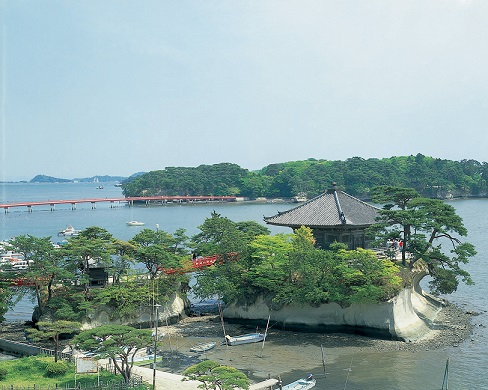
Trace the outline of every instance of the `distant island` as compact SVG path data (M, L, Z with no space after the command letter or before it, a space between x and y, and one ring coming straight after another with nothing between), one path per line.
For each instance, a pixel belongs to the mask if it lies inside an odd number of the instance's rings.
M113 182L121 182L127 179L127 177L117 176L107 176L109 175L94 176L87 178L82 178L66 179L43 175L38 175L31 179L29 183L63 183L86 182L102 183Z

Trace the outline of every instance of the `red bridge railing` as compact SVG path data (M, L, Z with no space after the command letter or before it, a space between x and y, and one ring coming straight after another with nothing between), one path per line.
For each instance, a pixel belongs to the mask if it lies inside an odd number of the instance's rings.
M232 252L225 255L220 254L202 257L197 258L192 260L192 262L189 268L176 268L166 269L162 268L159 270L167 274L184 273L193 272L196 270L200 270L206 267L212 266L216 263L222 263L226 261L237 261L239 258L239 254L235 252Z

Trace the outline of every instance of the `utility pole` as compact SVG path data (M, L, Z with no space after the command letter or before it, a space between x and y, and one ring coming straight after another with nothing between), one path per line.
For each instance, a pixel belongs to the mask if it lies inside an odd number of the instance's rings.
M156 385L155 387L156 379L156 373L157 353L158 329L158 316L159 318L158 312L158 308L160 307L159 303L154 305L155 309L155 322L154 343L154 348L153 355L154 353L153 364L153 390L156 390Z

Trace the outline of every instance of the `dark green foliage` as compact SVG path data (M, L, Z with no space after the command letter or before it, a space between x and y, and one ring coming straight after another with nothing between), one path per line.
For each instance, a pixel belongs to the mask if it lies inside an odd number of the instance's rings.
M68 365L63 361L58 361L54 362L51 362L46 365L46 375L49 377L58 377L64 375L69 369Z
M0 368L0 381L4 380L7 376L8 374L8 370L5 368Z
M236 389L248 389L250 384L249 378L243 373L233 367L223 366L211 360L205 360L186 369L182 374L186 377L182 380L194 380L202 382L201 388L206 389L235 390Z
M447 294L456 291L460 280L469 285L473 283L469 273L461 268L461 264L466 264L476 253L474 245L463 241L458 237L467 235L467 230L464 226L462 220L456 213L454 207L440 200L421 197L415 190L406 188L387 186L375 187L372 192L374 200L385 204L377 224L371 228L370 232L376 236L378 242L384 244L388 238L399 238L403 239L402 260L403 266L407 267L406 254L407 250L411 257L408 265L411 267L419 260L425 265L432 277L430 287L434 293L443 293ZM443 249L442 243L447 243L449 250Z
M56 296L55 286L66 280L73 281L74 275L65 265L62 251L53 247L49 237L39 238L28 235L21 235L16 237L9 242L15 251L22 254L25 260L30 262L29 268L23 274L23 278L33 285L39 314L43 313L51 300ZM29 294L29 289L22 288L17 291L21 294Z
M310 159L303 161L295 161L268 165L258 172L251 172L236 165L227 163L212 165L204 165L194 168L173 167L147 173L123 184L123 192L127 196L170 195L235 195L253 198L260 197L292 197L300 193L306 193L308 198L319 195L331 186L331 182L336 182L339 188L354 196L369 199L372 187L387 185L412 188L424 197L443 198L447 196L485 195L488 191L488 164L470 160L453 161L418 155L394 157L380 159L353 157L343 161L334 161Z
M135 261L144 265L149 273L150 278L154 279L162 269L180 268L182 259L186 258L188 254L187 245L188 238L185 233L185 229L178 229L173 235L161 230L155 231L145 228L133 237L129 242L134 248L133 253Z
M123 191L126 196L131 196L138 194L149 196L160 195L174 196L177 195L198 195L202 194L219 196L230 195L235 195L239 192L239 188L242 184L242 180L246 178L248 171L235 164L225 163L211 165L201 165L195 168L177 167L168 167L163 170L149 172L143 175L123 184Z
M54 340L54 352L55 362L57 362L59 345L59 339L61 335L72 335L79 332L81 325L80 323L71 321L63 320L59 320L52 322L38 322L37 325L38 329L34 328L28 330L30 337L36 341L41 341Z
M9 309L12 305L13 301L12 302L13 296L13 289L9 286L8 282L6 282L0 281L0 322L3 322L5 318L4 317L5 314Z
M114 364L115 370L123 376L125 382L129 382L134 362L135 354L141 349L148 347L154 343L150 330L144 329L137 329L129 326L119 325L104 325L96 328L83 331L74 339L72 344L83 351L96 351L101 358L110 358Z
M227 262L205 269L197 275L197 284L193 289L195 294L203 298L213 296L216 292L226 303L235 302L240 304L253 303L257 296L271 297L273 303L280 305L297 303L317 306L323 303L334 302L346 305L356 302L377 302L386 300L398 293L402 285L398 267L387 261L377 259L373 252L364 250L346 251L341 244L333 245L333 250L327 251L314 248L314 240L310 229L302 227L293 234L272 236L262 235L256 236L248 244L249 250L236 262Z
M224 262L230 253L238 253L242 256L246 251L248 242L256 235L268 232L270 231L257 226L259 224L252 222L246 222L236 223L225 217L213 211L210 218L206 219L203 224L199 226L201 232L192 238L194 249L199 255L210 255L219 254Z
M74 388L86 389L109 390L125 388L120 376L113 373L111 371L101 370L97 376L90 374L76 374L76 387L74 382L75 374L75 367L74 362L65 361L64 364L69 368L64 375L52 376L47 375L47 368L53 361L52 357L39 355L3 361L1 363L2 369L8 370L7 380L4 379L3 386L7 386L9 390L57 389ZM148 390L148 386L145 385L137 386L128 388Z
M158 278L154 280L149 280L145 277L140 279L113 285L94 291L92 303L94 306L103 305L110 307L110 311L111 319L122 318L135 318L139 312L140 308L149 307L153 301L163 304L168 301L168 296L177 291L181 281L187 281L188 277L183 275L177 275L179 276Z

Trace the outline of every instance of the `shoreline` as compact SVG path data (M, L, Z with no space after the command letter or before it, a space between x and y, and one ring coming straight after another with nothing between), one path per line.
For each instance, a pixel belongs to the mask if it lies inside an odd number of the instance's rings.
M298 337L302 335L320 335L327 336L328 342L332 347L339 339L342 346L346 345L351 347L364 348L364 340L368 341L366 348L372 348L371 344L375 344L374 348L384 351L391 350L412 350L430 348L440 348L448 346L456 346L465 340L472 334L474 327L470 319L478 314L447 302L430 325L430 333L415 341L409 342L379 339L347 333L314 333L290 331L270 328L269 334L292 334ZM219 316L209 315L205 316L185 317L177 323L170 325L160 325L159 331L170 337L184 338L188 337L197 338L202 337L223 339L222 325ZM6 322L0 323L0 337L8 340L28 343L23 330L28 327L28 322ZM235 334L251 331L243 325L229 323L225 323L226 334ZM259 331L264 332L264 328Z
M465 310L451 303L446 303L430 326L430 332L418 340L409 342L394 340L387 340L346 333L314 333L290 331L270 328L269 334L275 336L281 333L287 337L291 335L295 337L320 335L325 338L325 342L331 347L344 346L367 350L372 348L379 351L397 351L402 350L411 351L440 348L450 346L456 346L469 338L473 331L474 327L471 322L472 318L476 314ZM218 338L223 339L222 325L218 316L204 316L200 317L187 317L176 324L159 327L160 332L166 333L166 337L170 336L199 338L197 337ZM241 325L225 323L226 334L233 334L254 331ZM264 333L264 328L259 330Z
M164 334L158 358L158 371L179 375L188 367L205 359L214 360L220 364L232 366L246 373L253 382L265 379L269 376L285 375L296 369L295 365L299 362L301 367L320 367L320 350L322 346L327 352L327 364L330 364L344 356L350 354L394 352L417 352L457 346L470 337L473 331L472 317L477 314L452 304L446 303L430 326L431 330L426 336L418 340L410 342L377 339L353 334L333 333L302 333L270 327L265 345L261 343L248 344L235 347L219 346L208 352L201 355L189 352L189 348L196 343L204 341L215 341L219 343L223 338L222 325L218 316L186 317L176 324L159 326L159 333ZM25 323L1 323L0 328L0 338L27 343L24 332ZM256 330L241 325L225 323L225 334L235 335L252 332ZM67 345L70 340L63 340L62 344ZM258 329L264 333L265 329Z

